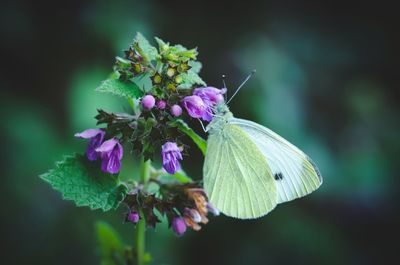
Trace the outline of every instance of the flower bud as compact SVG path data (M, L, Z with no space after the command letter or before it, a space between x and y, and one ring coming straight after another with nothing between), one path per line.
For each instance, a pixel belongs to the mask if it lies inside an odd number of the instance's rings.
M201 221L202 219L198 211L194 209L185 208L184 211L184 215L189 217L196 223L202 222Z
M153 83L158 84L160 84L162 80L162 76L161 78L160 74L156 73L152 78Z
M183 79L181 75L177 75L174 80L174 82L178 84L182 83Z
M143 72L144 70L143 66L141 64L137 63L131 63L132 70L137 74L139 74Z
M157 108L161 110L165 109L166 107L166 102L163 100L159 100L156 105Z
M172 67L169 67L166 72L166 75L171 78L176 74L176 69Z
M172 228L176 235L179 236L183 235L185 233L186 229L186 225L184 221L181 217L174 217L172 221Z
M220 212L217 208L213 207L211 203L207 202L207 205L206 206L208 211L212 213L214 216L218 216L220 213Z
M171 114L176 117L178 117L182 115L182 108L178 105L176 104L172 106L171 109Z
M139 220L139 213L135 211L130 211L132 212L128 213L126 220L128 221L136 224Z
M188 64L189 63L186 62L179 64L177 68L177 70L179 73L183 73L187 71L191 68Z
M142 98L142 105L144 109L148 109L149 110L153 108L155 104L155 98L151 95L147 95Z
M167 90L174 91L176 91L176 85L174 83L170 82L166 85Z

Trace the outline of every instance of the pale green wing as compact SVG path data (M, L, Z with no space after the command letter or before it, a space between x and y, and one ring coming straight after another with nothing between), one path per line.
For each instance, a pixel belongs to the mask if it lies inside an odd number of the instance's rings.
M251 139L258 147L265 157L269 165L276 180L278 191L278 203L289 201L306 195L317 189L322 183L322 178L318 169L311 159L299 149L277 134L265 127L253 122L241 119L231 118L230 122L237 125L244 130Z
M204 188L211 203L224 214L233 217L244 219L256 218L265 215L273 209L277 203L277 190L275 181L271 171L263 155L242 129L235 125L227 124L209 135L207 143L207 149L203 171L204 171Z

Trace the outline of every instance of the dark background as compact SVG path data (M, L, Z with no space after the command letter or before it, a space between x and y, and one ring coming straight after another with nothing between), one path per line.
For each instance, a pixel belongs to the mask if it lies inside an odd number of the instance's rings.
M0 198L1 264L98 264L93 226L96 220L105 220L119 230L126 242L132 242L134 226L123 224L123 210L105 213L75 207L71 202L62 201L60 196L37 177L66 153L85 149L84 143L73 139L73 133L93 126L96 107L123 112L124 101L111 96L97 94L93 90L110 72L116 55L128 46L136 31L141 31L150 39L154 36L190 47L198 47L203 64L202 77L210 85L221 86L221 75L226 74L230 93L253 68L258 71L232 102L230 107L237 117L248 118L269 127L300 147L314 159L324 176L324 183L318 191L305 198L281 205L268 216L252 221L241 221L221 216L213 219L201 232L190 232L178 239L164 225L149 233L147 247L153 256L153 264L393 264L398 260L399 217L398 213L399 155L399 34L397 9L383 1L374 2L354 1L324 3L292 1L230 1L21 1L17 0L0 3L0 54L2 68L0 76L1 152ZM202 157L194 147L191 157L186 157L184 163L187 172L197 179L201 178Z

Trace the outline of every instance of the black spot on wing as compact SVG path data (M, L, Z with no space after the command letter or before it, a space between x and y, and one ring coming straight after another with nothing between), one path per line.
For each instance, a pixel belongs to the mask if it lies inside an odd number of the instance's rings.
M277 180L278 181L283 179L283 174L280 172L276 173L274 175L275 180Z

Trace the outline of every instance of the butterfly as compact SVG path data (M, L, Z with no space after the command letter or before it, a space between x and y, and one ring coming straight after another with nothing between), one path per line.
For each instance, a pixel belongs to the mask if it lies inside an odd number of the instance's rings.
M309 157L294 145L264 126L248 120L235 118L226 103L220 103L214 110L214 117L205 130L208 132L207 147L203 169L203 177L204 189L212 205L228 216L243 219L253 219L266 215L275 208L278 204L302 197L316 190L323 182L322 177L317 167ZM236 91L234 95L249 78L249 76Z

